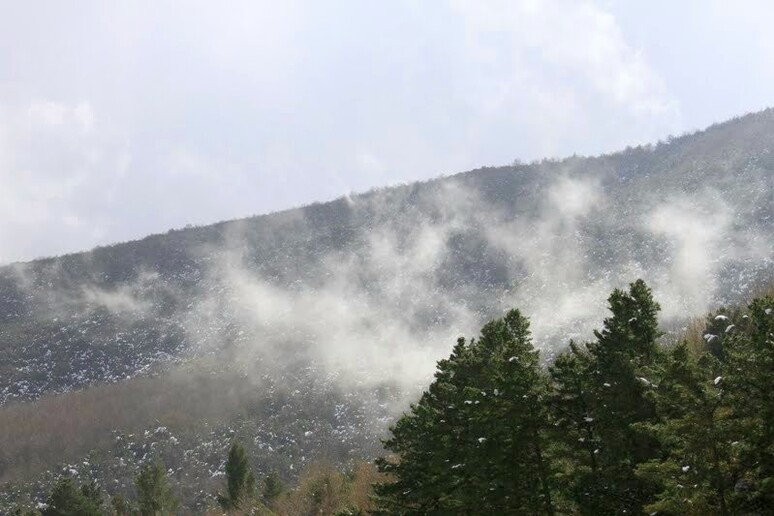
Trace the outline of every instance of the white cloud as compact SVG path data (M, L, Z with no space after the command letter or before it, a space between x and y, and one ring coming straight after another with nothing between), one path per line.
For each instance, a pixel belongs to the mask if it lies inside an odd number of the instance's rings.
M46 126L60 126L64 124L66 117L70 114L71 110L65 105L56 102L48 101L33 101L28 109L28 114L29 120L32 125L40 124Z
M755 92L759 89L766 93L770 91L768 84L774 77L771 64L774 60L774 34L771 29L774 22L774 3L767 0L743 0L732 2L713 0L700 13L712 31L716 42L726 48L727 55L718 56L719 59L728 58L739 60L737 73L747 69L760 76L758 84L745 84L746 88ZM770 96L766 96L767 102L771 105Z
M4 105L0 107L3 116L0 131L0 263L32 258L41 254L76 250L83 247L92 247L105 238L107 219L105 212L94 209L101 199L109 198L113 184L113 175L122 169L121 161L124 151L115 141L110 141L106 134L92 132L96 123L93 107L85 101L73 105L49 100L34 100L22 107Z
M547 154L567 153L566 140L593 124L610 124L604 117L627 118L629 125L620 138L608 127L597 128L605 133L606 141L595 141L592 147L576 144L576 151L597 152L635 141L645 140L676 129L679 118L678 104L663 80L647 60L640 49L633 48L627 41L614 16L593 3L562 0L481 2L458 0L452 3L464 20L469 81L464 93L470 103L482 112L512 117L528 127L528 133L538 127L540 137L535 143Z
M586 180L582 180L575 178L561 177L553 184L548 193L550 204L563 218L572 220L586 215L594 209L598 209L604 200L601 188L597 180L593 178Z
M134 3L108 7L95 4L76 10L51 5L47 18L33 16L33 6L19 4L0 21L0 63L12 78L0 83L0 102L6 115L0 119L0 175L3 179L0 261L58 253L136 237L174 227L272 211L382 185L428 178L478 167L558 155L595 154L655 140L697 125L682 119L683 103L698 96L664 73L667 60L653 41L644 45L611 4L586 0L403 2L368 4L343 0L329 5L312 2L235 2L228 10L204 1L182 11L176 2ZM737 8L716 2L696 19L703 25L675 28L663 37L676 47L700 33L711 39L725 16L733 27L723 41L739 40L734 52L751 59L766 78L771 72L770 6L750 0ZM717 64L716 77L725 76L729 84L714 85L716 91L764 90L766 81L722 71L747 59L713 61L712 55L701 61L686 60L680 67L698 76ZM715 115L716 98L707 93L701 121ZM660 29L661 17L643 18L643 30ZM60 232L63 219L80 221Z
M682 196L667 200L654 207L644 226L655 235L666 239L671 247L670 259L657 282L656 293L662 301L665 318L683 316L687 313L698 314L708 308L708 304L717 294L717 282L719 270L730 257L729 235L734 213L716 192L705 192L690 196Z

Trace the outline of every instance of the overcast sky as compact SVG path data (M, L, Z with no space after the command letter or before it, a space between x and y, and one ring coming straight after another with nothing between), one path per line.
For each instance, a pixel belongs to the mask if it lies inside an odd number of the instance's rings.
M185 1L77 2L0 0L0 263L81 250L173 228L268 212L381 186L540 157L598 153L660 139L771 105L774 81L774 1L573 0L487 1Z

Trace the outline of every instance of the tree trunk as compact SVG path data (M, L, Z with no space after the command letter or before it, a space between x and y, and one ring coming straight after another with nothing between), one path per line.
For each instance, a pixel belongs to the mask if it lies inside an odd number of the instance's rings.
M550 489L548 483L547 474L541 448L539 432L535 428L533 431L533 438L534 450L536 457L541 488L542 493L546 507L546 513L550 516L554 516L555 513L552 501Z

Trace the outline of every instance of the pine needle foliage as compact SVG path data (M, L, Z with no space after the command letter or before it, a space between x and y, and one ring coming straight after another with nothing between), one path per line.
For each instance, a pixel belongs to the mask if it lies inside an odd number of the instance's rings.
M239 443L234 442L230 448L225 468L226 480L225 491L216 495L219 506L225 511L230 512L239 510L245 507L254 498L255 490L255 479L248 460L244 447Z

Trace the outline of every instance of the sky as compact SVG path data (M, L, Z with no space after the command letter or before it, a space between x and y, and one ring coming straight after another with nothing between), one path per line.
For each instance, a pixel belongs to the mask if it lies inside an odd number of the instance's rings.
M565 0L353 1L191 1L77 2L0 0L0 264L68 253L178 228L275 211L381 186L426 179L486 166L575 154L592 155L665 138L772 105L774 78L774 3L767 1Z

